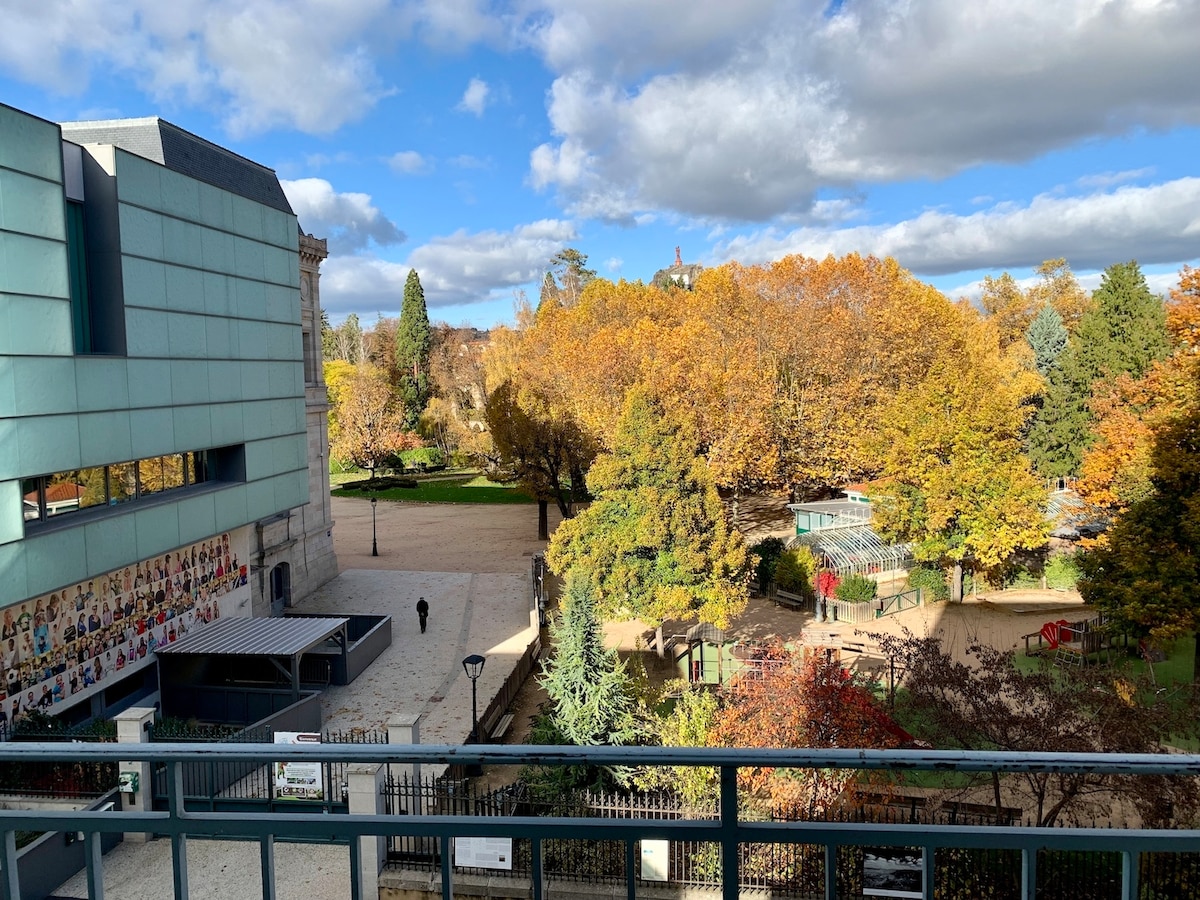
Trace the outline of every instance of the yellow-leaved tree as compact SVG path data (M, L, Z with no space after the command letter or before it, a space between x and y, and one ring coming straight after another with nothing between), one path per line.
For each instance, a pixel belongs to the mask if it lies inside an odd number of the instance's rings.
M1001 352L996 328L968 308L959 308L958 334L924 378L899 393L882 418L884 469L874 520L880 532L892 540L912 542L916 558L953 567L952 599L961 600L963 564L968 561L983 571L1001 566L1018 550L1040 548L1049 534L1044 510L1047 494L1044 483L1032 473L1029 461L1022 451L1024 424L1029 407L1023 403L1037 388L1041 379L1012 356Z

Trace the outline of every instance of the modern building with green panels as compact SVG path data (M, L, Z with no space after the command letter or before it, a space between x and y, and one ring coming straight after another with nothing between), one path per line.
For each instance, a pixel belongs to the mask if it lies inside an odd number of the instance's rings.
M302 233L274 172L157 118L57 125L0 104L0 663L1 719L36 709L83 718L143 698L154 690L153 647L221 616L280 614L285 605L335 574L325 461L327 410L320 363L318 269L326 244Z

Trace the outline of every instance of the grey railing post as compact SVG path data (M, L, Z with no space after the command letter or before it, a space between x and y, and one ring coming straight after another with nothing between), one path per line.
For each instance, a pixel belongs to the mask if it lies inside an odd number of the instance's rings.
M447 835L442 835L439 839L441 862L440 868L441 880L441 891L443 900L453 900L453 862L452 858L453 844L453 838Z
M737 831L738 825L738 806L737 767L732 765L722 765L720 771L721 868L722 874L722 893L724 900L736 900L739 896L739 851Z
M349 814L382 815L384 800L382 790L386 767L377 763L354 763L347 767ZM363 900L379 900L379 876L382 870L386 855L384 835L366 835L353 840L359 845L357 875L361 883Z
M625 841L626 885L626 892L627 900L636 900L636 875L635 842L632 838Z
M102 861L102 835L98 833L86 833L85 838L85 852L87 888L89 900L103 900L104 894L104 887Z
M1037 848L1024 847L1022 851L1022 900L1035 900L1037 884Z
M155 709L134 707L117 714L114 718L117 728L117 743L134 744L150 742L149 726L154 722ZM122 793L122 809L142 812L152 811L153 806L153 768L149 762L121 762L118 767L120 772L137 773L140 788L134 793ZM148 833L139 832L124 834L124 840L131 842L146 842L153 836Z
M544 900L545 892L545 884L542 849L542 840L540 836L533 836L531 840L531 866L532 896L533 900Z
M260 863L262 883L262 892L263 900L275 900L276 890L275 858L274 851L274 835L266 835L260 839Z
M175 900L189 900L189 888L187 866L187 834L173 829L171 833L173 886ZM183 763L177 760L171 760L166 763L167 769L168 806L173 826L178 826L185 818L185 801L183 771Z
M837 852L837 845L828 843L825 847L824 881L825 883L824 900L836 900L837 890L837 872L836 868Z
M3 869L0 873L0 897L4 900L20 900L20 891L15 832L11 830L7 830L2 833L3 849Z
M1122 900L1137 900L1140 876L1139 869L1139 854L1132 851L1123 851L1122 856Z

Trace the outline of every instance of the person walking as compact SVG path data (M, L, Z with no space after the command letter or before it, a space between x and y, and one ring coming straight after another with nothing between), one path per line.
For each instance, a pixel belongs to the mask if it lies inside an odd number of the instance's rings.
M425 633L429 611L429 605L425 598L421 597L416 604L416 608L419 618L421 633Z

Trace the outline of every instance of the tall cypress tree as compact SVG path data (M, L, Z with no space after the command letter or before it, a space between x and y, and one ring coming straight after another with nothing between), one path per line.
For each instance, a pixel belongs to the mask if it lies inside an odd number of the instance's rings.
M424 293L416 269L411 269L406 280L400 319L396 332L396 354L397 366L401 373L398 390L404 403L406 427L411 429L415 427L428 402L429 396L428 366L432 337Z

